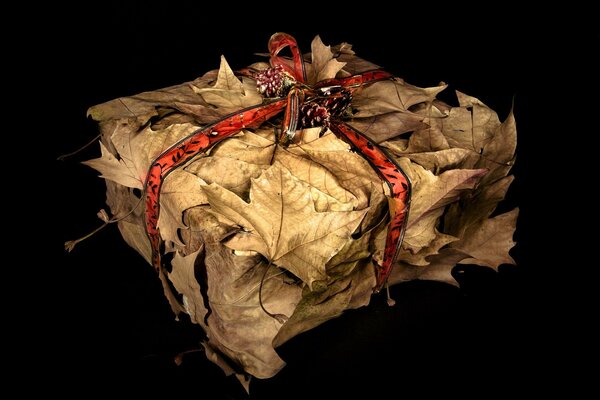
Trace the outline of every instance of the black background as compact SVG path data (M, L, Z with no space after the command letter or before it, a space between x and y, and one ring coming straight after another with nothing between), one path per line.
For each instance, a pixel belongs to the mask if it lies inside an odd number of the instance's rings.
M286 343L279 351L288 364L274 379L252 381L251 398L286 398L367 392L376 397L387 391L402 397L413 390L482 395L534 391L557 383L539 380L561 350L543 345L553 327L548 316L561 314L554 304L564 291L552 285L554 254L542 236L555 227L542 206L555 194L547 166L563 126L546 123L559 86L577 87L591 67L580 48L588 43L597 48L598 33L569 32L542 10L530 15L512 7L479 12L473 8L455 9L401 5L385 6L372 2L359 7L326 8L306 3L293 12L267 3L202 5L199 1L174 5L133 2L126 4L100 3L87 7L49 8L37 45L47 53L37 73L47 97L44 108L52 122L52 134L39 138L53 181L49 214L56 217L47 237L51 256L48 270L39 274L45 293L36 306L40 311L36 320L43 328L27 368L39 368L43 374L62 371L51 387L63 392L73 390L72 382L82 383L89 393L104 391L122 393L122 384L139 393L159 387L197 392L197 398L246 398L235 379L227 378L200 353L189 354L178 368L170 360L180 352L197 348L203 332L186 321L175 322L152 268L124 243L115 227L108 227L66 255L62 243L85 233L99 225L95 213L104 206L104 186L96 172L76 162L98 156L97 145L66 162L54 161L59 154L71 151L97 134L96 125L85 118L86 108L111 99L188 81L219 65L219 55L224 54L233 68L244 66L258 59L252 53L265 51L271 33L282 30L296 36L302 49L309 52L311 39L318 33L326 44L352 43L358 55L378 64L414 85L427 86L443 81L451 85L442 98L455 104L452 93L456 89L480 99L505 118L514 99L518 131L517 163L513 169L516 179L500 212L520 207L515 249L511 252L519 266L501 266L499 273L476 267L462 268L460 289L434 282L412 282L391 288L398 305L389 309L383 296L373 296L371 306L350 312ZM579 72L557 82L559 75L575 64Z

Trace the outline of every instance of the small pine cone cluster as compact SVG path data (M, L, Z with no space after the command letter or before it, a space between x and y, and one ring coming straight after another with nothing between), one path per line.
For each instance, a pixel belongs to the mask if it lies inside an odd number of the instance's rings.
M342 91L343 96L338 96L325 99L325 101L321 104L328 109L330 114L334 117L339 117L344 115L351 103L352 99L352 93L346 90Z
M301 106L300 113L300 122L301 128L307 128L323 126L329 126L330 118L330 114L327 108L320 105L314 102L306 103Z
M293 78L287 73L286 73L281 65L278 65L273 68L268 68L262 71L258 72L255 76L258 92L268 98L285 96L287 92L294 82Z

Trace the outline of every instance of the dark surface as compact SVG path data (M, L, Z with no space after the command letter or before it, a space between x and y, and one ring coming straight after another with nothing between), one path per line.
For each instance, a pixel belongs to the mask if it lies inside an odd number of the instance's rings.
M44 326L43 344L34 351L45 374L61 371L60 378L51 385L60 391L69 391L72 381L81 382L89 392L112 391L122 382L139 393L160 386L198 392L198 398L244 398L244 391L198 353L191 353L178 368L170 361L179 352L197 348L203 332L188 321L175 322L154 272L121 238L114 226L104 230L67 255L61 244L98 226L95 213L104 206L104 184L95 171L76 163L99 155L96 145L66 163L53 160L97 135L95 125L84 117L88 107L106 100L189 81L218 65L222 53L235 68L255 61L254 52L265 52L268 37L277 30L294 34L302 47L308 51L312 37L319 32L326 45L349 41L360 56L377 63L410 83L422 86L445 82L451 84L445 99L451 102L454 88L481 99L505 118L514 96L519 139L515 181L500 211L521 207L513 255L520 266L503 266L498 274L486 268L468 267L460 274L461 289L433 282L410 282L391 289L397 306L388 308L382 296L374 296L371 306L350 312L290 341L278 350L289 365L273 379L252 381L252 398L286 398L333 393L345 394L394 392L401 398L412 390L478 394L485 398L492 393L534 390L538 383L533 372L549 368L550 354L541 344L550 327L547 316L551 310L557 316L553 298L561 293L550 284L552 258L541 235L551 227L539 206L548 192L547 159L551 145L540 139L558 133L540 126L548 114L540 104L549 101L548 80L561 67L559 53L566 52L575 60L580 56L565 37L546 25L532 30L529 17L499 10L500 22L451 16L430 10L386 9L381 12L345 9L341 12L317 10L272 21L231 6L216 11L194 6L148 6L140 2L135 5L99 5L95 9L68 10L79 17L66 16L56 9L50 34L40 36L40 44L54 49L45 71L53 77L44 89L61 99L53 116L60 119L59 128L43 146L54 178L52 213L61 217L49 238L53 267L40 274L45 290L37 323ZM222 28L214 27L214 21L230 18ZM59 366L66 360L70 367L63 372ZM579 39L591 39L581 32ZM255 11L260 4L247 6Z

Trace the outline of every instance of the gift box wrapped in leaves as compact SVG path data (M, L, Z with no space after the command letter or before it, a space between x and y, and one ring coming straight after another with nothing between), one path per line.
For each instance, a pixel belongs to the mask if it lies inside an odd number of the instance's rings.
M205 330L208 340L203 344L209 357L228 372L238 372L238 376L273 377L285 364L274 349L289 339L351 309L368 305L382 272L373 267L384 263L390 220L396 212L404 212L403 237L387 281L388 285L419 278L456 284L450 272L457 263L492 267L514 262L509 255L519 209L490 217L514 178L509 173L515 157L516 131L512 111L503 123L496 113L476 98L457 92L458 106L451 106L435 98L446 86L418 88L396 77L355 80L377 70L378 66L358 57L347 42L330 48L316 36L307 55L300 55L289 38L294 58L281 57L271 46L271 65L261 62L235 72L222 57L219 69L188 83L114 100L90 108L89 113L101 128L100 157L85 163L99 171L107 184L107 201L112 217L103 211L98 215L107 223L116 222L125 241L155 267L175 316L184 313ZM223 139L190 153L185 162L174 162L155 189L150 175L161 155L203 130L203 141L224 134L223 124L213 125L244 110L264 110L267 104L278 104L279 109L231 129ZM402 197L403 210L395 209L392 188L366 150L335 130L342 125L365 136L367 144L383 153L408 177L413 189ZM152 214L152 189L159 213ZM148 222L154 214L158 218L154 225ZM325 100L318 100L317 87ZM205 128L219 126L220 132Z

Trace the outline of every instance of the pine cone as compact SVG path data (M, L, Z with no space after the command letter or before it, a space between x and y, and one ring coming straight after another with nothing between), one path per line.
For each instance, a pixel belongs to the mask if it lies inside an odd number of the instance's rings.
M294 84L294 79L285 71L281 65L278 65L273 68L268 68L256 74L255 76L258 92L267 98L276 97L282 97L286 95L288 90Z
M350 91L343 89L341 90L342 96L326 98L321 104L322 106L326 108L333 117L340 117L344 115L348 109L352 100L352 95Z
M300 113L300 124L302 128L306 128L322 126L329 126L330 116L328 109L316 103L312 102L310 103L306 103L301 106Z

